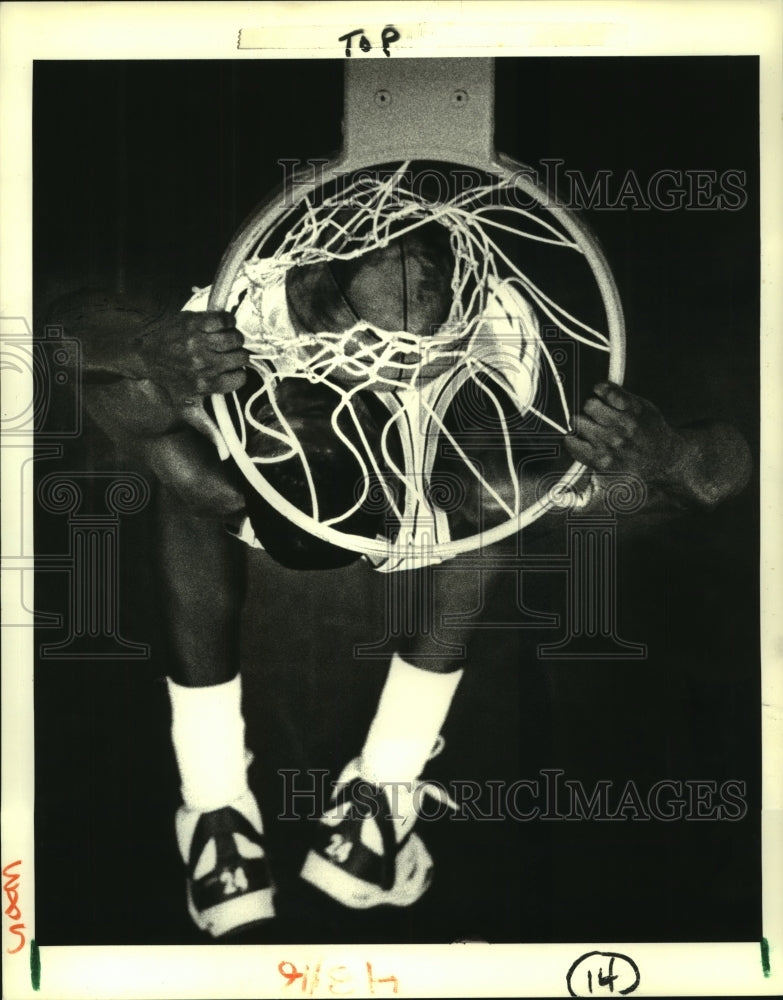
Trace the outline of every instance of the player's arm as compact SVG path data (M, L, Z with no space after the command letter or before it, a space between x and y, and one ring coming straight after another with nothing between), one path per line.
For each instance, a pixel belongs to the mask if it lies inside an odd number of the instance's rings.
M235 390L244 383L244 368L248 355L230 312L183 312L174 305L172 296L149 290L127 294L85 290L57 298L47 309L49 323L62 324L81 344L81 373L90 410L107 429L121 434L125 426L131 434L161 434L182 422L186 401Z
M161 302L161 295L120 295L91 291L73 293L53 303L48 312L49 322L61 323L81 344L81 370L86 408L95 422L123 451L141 461L161 483L175 492L190 509L202 515L226 516L243 508L243 497L226 464L221 462L212 442L192 425L193 403L212 393L233 391L244 383L247 354L230 313L184 312Z
M741 492L751 476L752 462L748 445L738 430L730 424L718 421L703 421L682 427L671 427L654 404L612 383L602 382L597 385L582 411L575 419L573 433L565 437L565 445L570 455L598 473L623 472L633 474L645 483L650 505L675 509L711 510L723 501Z

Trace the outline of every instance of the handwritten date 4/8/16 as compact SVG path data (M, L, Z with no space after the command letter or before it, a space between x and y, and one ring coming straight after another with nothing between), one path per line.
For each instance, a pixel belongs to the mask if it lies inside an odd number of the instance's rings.
M323 961L305 964L298 968L292 961L279 962L278 971L286 981L283 989L284 995L301 994L308 996L350 996L356 993L360 995L381 996L397 995L399 991L399 982L395 975L376 975L371 962L352 968L343 964L324 965Z
M8 954L15 954L23 948L26 942L24 931L26 926L21 922L22 914L19 905L19 893L18 886L20 878L20 871L13 871L21 866L21 860L17 860L6 865L3 869L3 889L7 905L4 910L5 916L12 922L8 929L12 937L12 942L16 946L6 948Z
M353 55L352 41L358 36L358 47L361 52L366 53L371 51L373 47L363 28L350 31L337 39L341 42L345 42L345 56L349 58ZM394 26L388 25L381 32L381 46L385 56L390 56L390 45L400 40L400 33Z

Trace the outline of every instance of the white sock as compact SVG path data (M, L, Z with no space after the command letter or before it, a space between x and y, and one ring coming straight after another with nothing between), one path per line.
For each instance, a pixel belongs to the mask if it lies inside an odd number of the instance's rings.
M377 785L386 782L412 782L418 778L431 754L449 710L463 671L448 673L437 673L414 667L395 654L392 659L388 676L362 751L360 767L362 778Z
M180 775L183 800L187 807L201 811L210 811L229 804L248 791L245 748L245 726L241 708L241 679L239 675L229 682L205 687L185 687L167 679L172 712L172 740Z

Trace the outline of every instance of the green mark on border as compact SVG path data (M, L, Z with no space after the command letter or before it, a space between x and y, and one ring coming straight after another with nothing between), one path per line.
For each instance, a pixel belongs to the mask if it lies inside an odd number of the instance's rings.
M32 939L30 946L30 966L31 982L33 990L37 992L40 988L41 970L40 950L34 938Z
M761 960L763 973L765 977L769 977L771 971L769 949L769 945L768 940L763 936L760 943L761 953Z

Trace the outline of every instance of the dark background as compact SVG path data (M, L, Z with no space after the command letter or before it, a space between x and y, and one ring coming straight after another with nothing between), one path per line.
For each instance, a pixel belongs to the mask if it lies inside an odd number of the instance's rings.
M262 557L253 564L245 631L245 683L248 742L257 757L250 772L267 824L281 919L252 938L259 941L374 941L759 940L760 928L758 564L757 483L710 515L688 515L639 535L622 524L618 554L620 636L649 647L645 660L541 660L537 648L562 636L562 626L531 627L530 611L563 615L565 577L557 572L524 575L524 613L517 604L513 575L486 614L508 626L478 631L466 675L445 728L447 747L427 773L441 781L536 778L539 768L562 768L571 779L634 781L643 792L659 779L747 782L748 815L740 822L422 822L422 833L436 861L436 882L419 904L403 911L345 912L295 878L308 845L308 823L276 821L283 800L278 768L327 768L334 778L360 747L384 679L385 661L354 659L354 645L381 639L387 579L358 566L325 575L287 572ZM502 59L497 62L497 147L530 164L557 156L589 178L600 168L645 179L659 169L746 170L748 202L740 211L594 211L587 213L613 268L627 313L629 389L654 400L673 422L718 415L739 425L758 459L758 140L756 59L734 58ZM41 336L45 303L56 290L152 277L184 302L192 286L209 284L224 246L258 199L282 180L278 158L324 157L339 147L343 65L335 61L37 63L34 78L34 192L36 333ZM36 919L38 944L188 943L201 940L185 913L183 877L172 831L179 790L169 742L162 631L155 595L156 549L151 505L120 522L120 623L124 638L151 646L148 660L41 660L36 667ZM62 457L40 459L37 474L123 468L108 441L87 421L79 439L62 438ZM63 615L68 606L67 578L41 565L36 584L36 610ZM35 536L39 556L67 550L67 518L38 511ZM68 396L55 396L40 429L55 440L66 423ZM64 639L65 627L40 628L38 645ZM564 552L565 536L553 527L549 550Z

